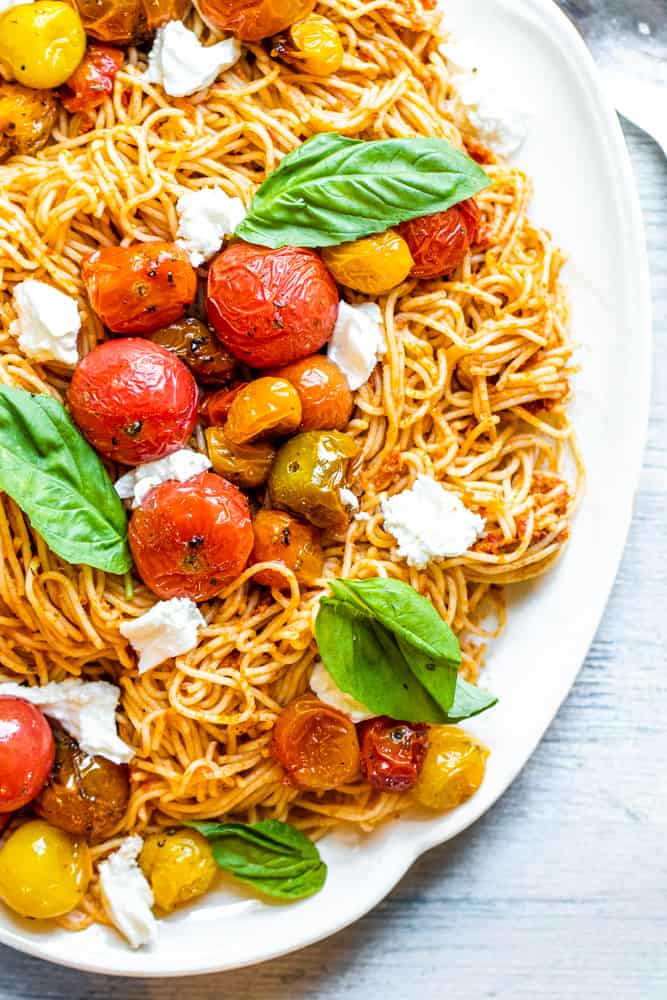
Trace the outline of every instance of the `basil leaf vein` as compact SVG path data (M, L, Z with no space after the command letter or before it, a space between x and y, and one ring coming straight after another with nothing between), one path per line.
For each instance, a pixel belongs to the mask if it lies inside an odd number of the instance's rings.
M83 564L117 574L123 574L131 568L132 563L127 542L127 519L120 500L100 459L79 433L60 402L48 395L35 395L16 387L0 386L0 489L7 493L27 515L33 527L56 554L70 563Z
M313 137L285 157L257 190L247 215L237 228L236 235L245 240L274 248L289 245L305 247L323 247L357 239L420 216L446 210L490 185L490 178L471 158L443 139L422 137L373 141L353 139L332 132Z

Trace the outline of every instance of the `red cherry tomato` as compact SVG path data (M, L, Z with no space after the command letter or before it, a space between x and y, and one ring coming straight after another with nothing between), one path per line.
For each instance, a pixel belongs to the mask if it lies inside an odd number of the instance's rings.
M297 788L317 790L333 789L355 779L359 771L359 743L354 725L343 713L312 695L306 694L292 701L283 709L276 723L270 748L271 755L283 765L288 782Z
M69 113L74 113L91 110L102 104L105 97L113 92L114 79L124 60L124 53L118 49L100 45L90 45L82 61L60 91L61 102Z
M366 781L374 787L385 791L402 792L407 791L415 785L426 756L428 740L428 725L399 722L383 716L361 723L358 728L361 747L361 772Z
M154 242L124 247L105 247L95 251L83 260L81 273L92 308L112 332L120 334L138 334L149 333L182 318L195 297L197 282L196 273L185 251L173 243Z
M210 322L224 346L237 358L258 369L288 364L314 353L322 347L331 336L337 319L339 298L335 283L320 257L312 250L287 247L275 250L240 242L232 245L217 257L209 269L207 311Z
M222 426L226 420L232 403L241 390L247 386L249 382L241 382L231 387L218 390L208 395L200 405L199 413L204 425Z
M169 351L146 340L132 338L104 342L82 360L75 371L68 392L68 404L72 417L90 443L107 458L130 465L148 462L167 455L183 446L190 437L197 419L197 386L189 369Z
M315 5L315 0L199 0L199 11L206 21L222 31L231 32L244 41L257 41L278 33L310 13Z
M162 599L186 597L196 601L208 600L221 590L225 583L239 574L247 563L254 541L249 508L246 498L233 484L215 474L204 472L184 482L168 481L150 491L132 515L129 528L129 543L139 574L148 587Z
M48 779L54 764L55 744L51 729L44 715L33 705L23 699L11 696L0 696L0 813L7 813L22 808L37 796Z
M472 244L478 242L481 229L481 216L479 208L473 199L469 199L445 211L427 216L423 216L401 224L398 228L401 235L407 243L414 261L414 265L410 273L412 277L423 278L433 278L449 274L456 270L465 257Z
M0 813L0 834L5 829L11 818L11 813Z

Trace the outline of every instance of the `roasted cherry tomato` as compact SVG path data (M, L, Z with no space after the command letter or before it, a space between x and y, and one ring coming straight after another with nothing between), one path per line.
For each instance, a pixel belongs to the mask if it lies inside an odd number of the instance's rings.
M113 832L123 818L129 798L129 779L127 766L114 763L103 757L88 755L60 726L54 726L56 745L55 765L51 777L34 804L35 813L53 825L72 834L94 841L102 841Z
M274 562L285 566L293 571L299 583L313 586L322 575L324 562L324 555L317 531L311 525L307 525L283 512L272 510L260 510L254 519L253 524L255 540L250 559L251 563ZM262 585L288 591L290 587L286 577L278 571L265 569L255 575L254 580Z
M450 810L462 804L477 791L483 780L489 751L487 747L473 735L455 726L430 726L428 750L418 779L412 794L419 803L429 808L441 811Z
M147 836L139 858L140 867L151 885L156 904L164 913L203 895L209 890L218 870L211 847L206 839L197 831L189 829L169 829Z
M83 22L87 35L100 41L125 46L141 43L149 40L157 28L171 20L182 20L188 7L188 0L74 0Z
M352 437L339 432L314 432L310 431L296 436L284 444L277 454L269 479L269 491L272 504L276 507L286 509L305 518L317 527L330 529L335 532L344 531L350 519L341 496L341 489L345 487L348 461L358 453L358 446Z
M74 8L59 0L39 0L35 3L23 3L8 10L0 17L0 62L7 66L17 81L25 86L40 89L58 87L68 79L82 60L86 45L86 37L81 20Z
M256 441L261 438L286 436L297 429L301 421L302 411L301 402L297 391L292 384L284 379L266 376L249 383L240 390L231 403L225 426L225 435L232 444L241 445Z
M368 295L375 296L385 294L403 282L409 275L414 263L407 243L396 230L390 229L384 233L370 236L336 246L324 248L322 252L323 259L336 281L343 285Z
M202 385L218 385L230 382L235 371L236 361L219 343L211 331L199 319L187 318L175 322L150 334L147 338L169 350L188 366Z
M294 22L310 13L315 5L315 0L198 0L198 10L205 21L221 31L234 33L239 39L246 41L258 41L282 31Z
M276 454L275 450L267 441L253 444L235 445L227 440L224 429L220 427L209 427L205 432L208 452L214 471L242 487L249 489L257 488L266 482Z
M162 599L185 597L199 602L211 598L244 569L253 545L253 533L247 500L237 487L215 474L205 472L184 482L168 481L150 491L132 515L129 528L129 542L139 575L149 588Z
M93 110L103 103L104 99L113 92L114 79L124 60L124 53L118 49L99 45L90 45L87 50L84 59L66 82L60 93L61 101L68 112L75 113Z
M363 778L373 787L387 791L404 792L414 787L426 757L428 738L428 725L399 722L383 716L361 723L358 728L361 751L361 770Z
M224 346L237 358L256 368L264 368L291 363L320 349L331 336L337 319L339 299L335 284L319 256L311 250L286 247L275 250L239 242L223 251L213 262L209 270L207 309L209 320Z
M406 242L415 261L410 274L418 278L433 278L449 274L456 270L467 254L471 245L478 241L481 224L481 215L476 202L471 198L443 212L417 218L402 224L398 227L401 235Z
M14 83L5 82L0 79L0 163L15 154L34 154L44 147L48 141L58 114L58 106L54 93L50 90L37 91Z
M273 39L271 55L299 68L309 75L325 77L336 73L342 65L344 52L340 35L335 25L328 19L316 14L311 15L295 23L284 33Z
M225 423L232 403L235 398L249 383L245 382L240 382L230 387L222 389L207 395L200 407L200 417L205 425L221 426Z
M68 391L68 405L73 418L89 442L107 458L129 465L139 464L166 456L184 445L191 436L197 417L197 388L191 373L175 356L165 349L142 339L131 338L103 342L83 359L76 369Z
M354 724L341 712L310 694L305 694L289 703L279 716L276 722L270 747L271 754L284 768L288 782L298 788L312 790L323 790L336 788L355 779L359 772L360 760L358 739Z
M49 919L68 913L78 905L85 894L92 875L92 866L88 847L84 841L75 840L66 833L41 820L31 820L14 830L0 849L0 899L21 916L39 919Z
M30 802L38 795L48 778L54 763L55 747L51 729L44 715L35 706L23 699L10 696L0 696L0 813L15 811Z
M301 400L302 414L299 430L303 431L318 430L342 430L347 426L353 410L353 395L349 388L346 377L338 365L325 356L317 354L276 370L272 374L288 381L294 386Z
M112 332L120 334L140 334L149 333L184 317L186 311L195 298L197 282L196 273L185 251L173 243L154 242L122 247L102 247L83 259L81 273L92 308Z

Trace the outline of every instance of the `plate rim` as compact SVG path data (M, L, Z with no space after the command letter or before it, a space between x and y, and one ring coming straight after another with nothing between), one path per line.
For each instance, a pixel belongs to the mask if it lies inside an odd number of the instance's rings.
M637 336L638 361L642 391L636 411L632 468L623 469L629 482L627 492L630 499L615 541L609 585L598 592L593 620L597 632L618 573L633 515L634 501L638 489L649 424L651 392L653 315L650 272L644 224L638 188L629 153L618 116L605 92L601 76L592 56L573 24L553 0L492 0L499 8L511 11L513 17L522 12L533 20L539 14L542 32L554 32L563 39L563 59L574 59L588 78L590 99L614 153L615 163L621 170L619 183L627 197L625 206L628 228L632 234L638 311ZM418 858L435 847L440 846L466 830L491 808L506 791L527 763L570 692L584 664L589 641L573 676L564 672L566 683L562 685L551 715L532 741L528 752L503 778L492 795L476 803L470 800L443 836L435 824L424 824L420 836L397 850L387 877L378 880L374 891L359 898L359 903L337 916L335 910L325 924L286 946L260 947L256 957L239 960L212 959L209 963L158 973L154 969L144 970L123 963L123 952L119 951L116 967L107 962L87 961L84 956L54 957L40 942L40 937L0 927L0 943L21 953L77 971L129 978L175 978L211 974L249 967L292 953L328 938L366 915L392 891ZM128 958L134 955L127 949Z

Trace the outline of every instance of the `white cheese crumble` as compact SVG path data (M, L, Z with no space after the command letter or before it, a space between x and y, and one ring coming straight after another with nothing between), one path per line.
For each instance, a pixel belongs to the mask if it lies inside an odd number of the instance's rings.
M352 490L345 487L342 487L339 491L340 500L344 507L348 509L351 512L355 512L359 510L359 500Z
M217 253L221 248L224 237L232 234L244 218L246 213L244 205L240 198L228 196L220 187L209 187L193 191L188 191L179 197L176 208L178 216L177 243L188 253L193 266L197 267Z
M446 57L452 81L466 110L470 123L477 131L482 141L502 156L508 157L517 152L527 135L531 117L516 107L511 98L497 82L502 77L499 71L480 66L471 48L458 41L441 43L438 50Z
M376 713L371 712L363 705L350 695L342 691L336 684L329 671L321 661L316 661L310 680L310 687L320 700L342 712L355 724L374 717Z
M171 21L158 29L148 59L148 66L143 78L148 82L160 84L168 95L175 97L189 96L211 85L221 73L233 66L241 56L241 45L236 39L230 38L207 47L202 45L195 33L186 28L182 21Z
M20 349L29 357L39 361L57 360L69 365L75 365L79 360L77 337L81 324L76 300L42 281L34 279L26 279L14 287L14 304L18 318L10 324L9 333L17 338Z
M170 480L186 481L211 467L211 462L206 455L184 447L164 458L139 465L118 479L114 485L119 497L124 500L131 500L133 509L140 506L147 494L156 486Z
M175 598L157 602L149 611L137 618L121 623L119 631L130 643L139 656L138 671L142 674L168 659L190 651L197 645L199 628L206 626L206 622L195 603L187 598Z
M341 299L337 321L328 348L328 357L339 366L345 375L350 389L355 391L367 382L374 369L378 359L386 353L386 345L381 310L375 303L364 303L360 305L350 305Z
M388 499L383 500L381 504L385 530L394 536L398 543L398 555L406 559L409 565L422 569L433 559L462 555L484 533L485 525L484 519L466 508L457 495L446 490L432 477L420 474L412 487Z
M120 698L120 689L107 681L85 681L73 678L58 682L50 682L41 687L27 687L1 678L0 695L21 698L37 706L46 715L61 724L68 734L76 740L84 751L94 756L98 755L118 764L129 762L134 755L133 749L123 742L117 734L116 711Z
M134 835L126 838L118 849L98 866L101 895L104 907L110 919L134 949L155 942L157 935L157 922L152 910L154 899L152 890L137 862L143 843L142 837Z

